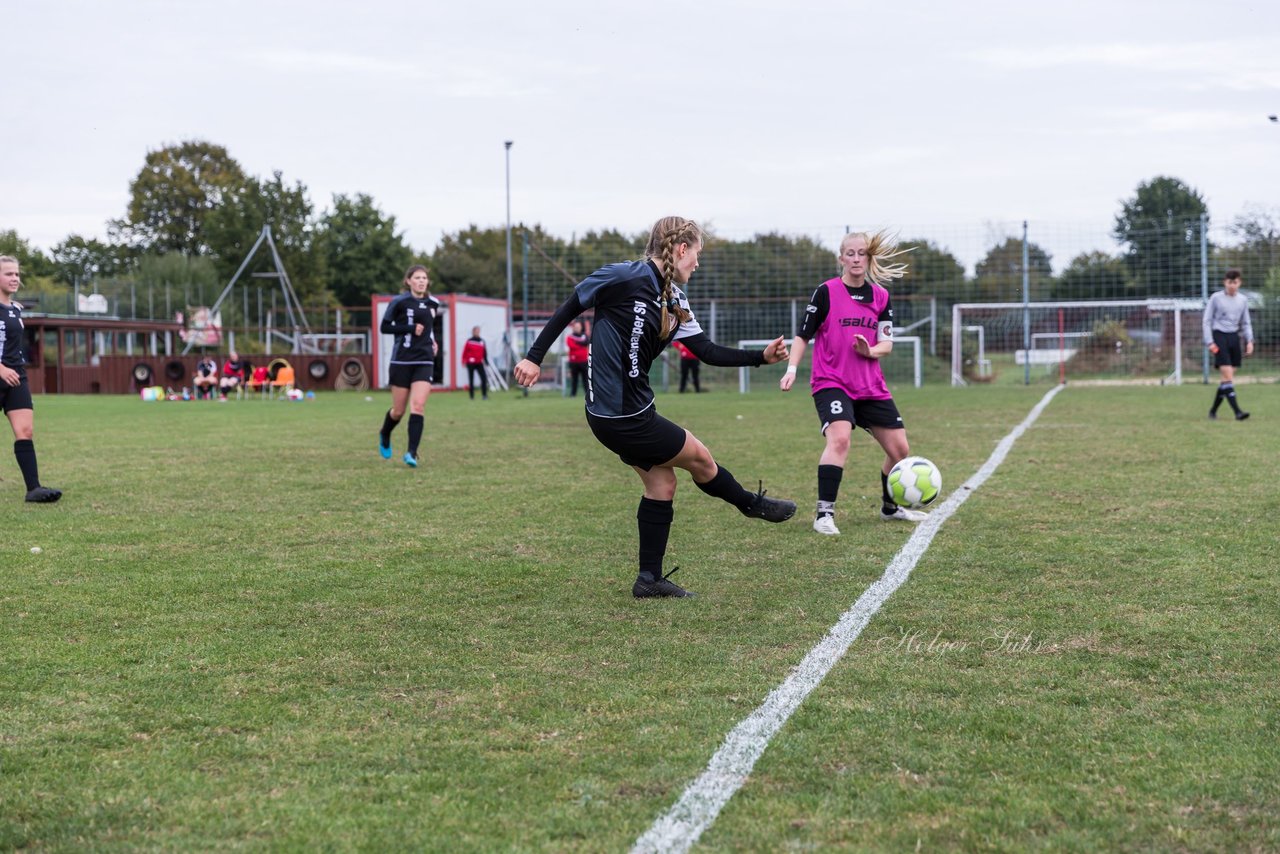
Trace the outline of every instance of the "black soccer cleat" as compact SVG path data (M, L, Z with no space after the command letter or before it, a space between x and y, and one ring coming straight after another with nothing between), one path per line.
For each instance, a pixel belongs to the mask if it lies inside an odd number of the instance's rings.
M27 502L38 503L50 503L57 502L61 497L63 493L59 490L42 486L38 486L27 493L25 499Z
M1208 418L1211 420L1217 420L1217 412L1212 410L1208 414Z
M673 582L669 581L670 576L679 570L678 566L656 581L648 581L638 577L632 588L633 597L638 598L670 597L679 598L696 596L693 592L686 590Z
M767 497L760 481L760 488L747 510L743 511L745 515L751 518L758 518L777 523L790 519L796 511L797 507L794 501Z
M1250 413L1246 411L1240 411L1235 414L1235 419L1238 421L1242 421L1247 419L1250 417Z

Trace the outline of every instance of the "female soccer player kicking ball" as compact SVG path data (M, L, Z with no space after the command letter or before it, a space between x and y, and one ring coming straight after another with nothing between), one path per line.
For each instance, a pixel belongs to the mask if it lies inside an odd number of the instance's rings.
M792 344L787 371L779 383L782 391L790 391L810 340L814 343L811 385L825 443L818 467L818 494L814 530L825 535L839 535L834 519L835 506L854 426L863 426L886 452L881 469L882 496L881 519L918 522L928 518L926 513L896 506L890 495L887 478L893 464L910 454L904 424L885 382L879 360L892 351L892 310L888 291L877 282L902 277L907 265L885 263L902 252L883 230L874 235L851 233L841 241L839 259L841 275L821 284L810 299L801 328Z
M794 515L796 503L748 492L692 433L658 415L647 376L652 362L676 338L710 365L753 366L785 360L788 351L780 336L761 352L728 348L712 343L692 314L687 298L677 285L686 284L697 267L703 242L701 229L694 221L668 216L654 225L643 260L607 265L583 280L551 319L513 373L523 387L533 386L540 374L540 364L550 346L572 320L588 308L596 309L586 390L586 419L597 440L637 472L645 488L636 516L639 530L639 569L632 591L634 597L684 597L692 594L673 582L661 571L673 515L673 501L677 484L676 467L690 472L697 488L736 507L743 515L779 523Z

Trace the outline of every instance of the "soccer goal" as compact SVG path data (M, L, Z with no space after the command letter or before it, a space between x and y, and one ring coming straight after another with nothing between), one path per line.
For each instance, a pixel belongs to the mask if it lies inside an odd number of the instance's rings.
M997 381L1001 373L1040 380L1181 384L1184 365L1194 365L1199 337L1196 333L1203 305L1199 300L1148 299L1144 300L1043 302L1035 303L960 303L952 307L951 364L952 386ZM1193 323L1191 336L1184 341L1184 325Z
M898 345L907 344L912 345L912 365L913 385L918 388L922 386L923 368L922 339L918 336L894 336L894 349L888 358L896 361L894 354L899 353ZM773 368L770 374L775 374L774 381L779 380L787 365L783 361L773 365L760 368L739 368L739 391L744 394L750 391L750 378L752 371ZM773 339L739 339L737 346L743 349L762 349L771 343ZM793 339L786 339L785 343L790 347Z

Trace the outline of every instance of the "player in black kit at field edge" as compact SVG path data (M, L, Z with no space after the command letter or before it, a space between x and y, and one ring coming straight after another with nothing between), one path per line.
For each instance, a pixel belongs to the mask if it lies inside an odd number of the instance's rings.
M27 488L25 501L45 504L58 501L62 494L60 490L44 487L39 484L37 459L33 442L33 403L25 370L24 329L21 317L22 306L12 300L21 285L20 266L14 257L0 255L0 410L6 414L15 435L14 453Z
M380 332L396 336L389 367L389 382L392 392L392 407L385 415L379 438L379 451L384 460L392 457L391 434L404 415L407 402L410 413L408 431L409 445L402 462L412 467L418 466L418 450L424 426L424 406L430 391L435 356L439 349L433 335L435 317L439 309L439 302L429 295L429 274L424 266L414 265L406 272L404 282L409 292L400 295L389 304L380 325Z
M573 318L594 307L595 314L586 399L587 422L598 440L638 473L645 487L637 514L639 534L639 571L631 592L636 598L691 595L661 571L673 516L673 501L677 483L675 468L687 469L700 490L734 505L746 516L779 523L794 515L796 503L747 491L689 431L657 415L647 376L652 362L677 337L707 364L735 367L779 362L789 355L781 336L759 352L723 347L712 342L694 318L681 288L697 268L703 241L701 229L694 221L668 216L654 225L643 260L607 265L583 280L550 320L514 373L518 382L527 388L537 382L545 353Z

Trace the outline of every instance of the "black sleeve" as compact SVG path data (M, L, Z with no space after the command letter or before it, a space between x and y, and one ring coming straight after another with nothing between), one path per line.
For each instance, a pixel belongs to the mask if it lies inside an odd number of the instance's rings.
M540 366L549 348L571 322L584 311L583 307L575 290L548 321L527 353L525 358Z
M752 367L764 365L763 350L746 350L721 346L711 341L705 332L680 339L683 344L702 361L713 366L734 367Z
M796 336L810 342L816 334L829 312L829 293L825 284L817 288L811 298Z
M379 327L381 333L386 334L399 335L411 333L414 331L416 324L400 323L394 323L401 301L398 299L389 304Z

